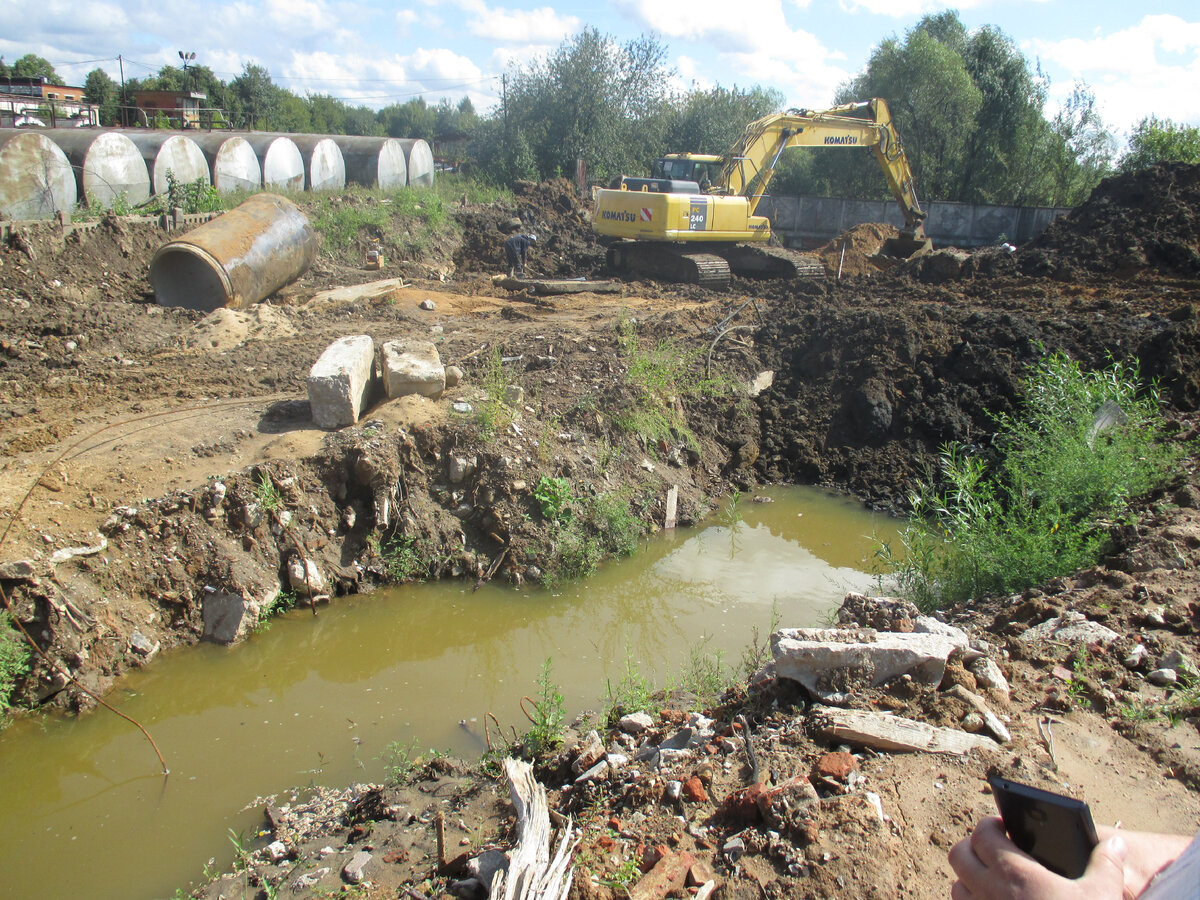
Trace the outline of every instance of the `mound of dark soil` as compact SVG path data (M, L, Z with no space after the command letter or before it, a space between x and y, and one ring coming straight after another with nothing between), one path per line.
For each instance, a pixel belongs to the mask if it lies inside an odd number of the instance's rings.
M1200 274L1200 164L1161 164L1137 172L1111 177L1100 183L1085 204L1051 224L1047 230L1019 253L1018 265L1024 274L1048 276L1066 280L1085 274L1113 274L1130 275L1147 270L1162 275L1193 277Z
M539 244L530 252L529 267L532 273L544 277L564 278L592 276L601 272L605 263L605 249L591 226L590 212L586 200L578 195L573 185L566 178L544 183L519 182L514 189L514 204L495 203L480 207L465 208L456 215L463 232L462 245L453 260L460 273L496 273L507 269L502 246L506 238L517 230L539 234Z

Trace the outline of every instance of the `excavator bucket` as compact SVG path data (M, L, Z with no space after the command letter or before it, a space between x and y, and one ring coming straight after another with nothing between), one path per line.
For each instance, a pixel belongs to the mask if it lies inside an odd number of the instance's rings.
M897 237L886 239L873 259L876 265L882 268L887 268L908 260L921 256L933 249L932 241L921 230L913 232L901 232Z

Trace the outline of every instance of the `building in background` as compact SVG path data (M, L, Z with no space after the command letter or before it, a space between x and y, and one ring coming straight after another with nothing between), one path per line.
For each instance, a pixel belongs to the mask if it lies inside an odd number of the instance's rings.
M169 123L167 127L183 129L201 127L201 111L206 108L207 94L203 92L158 90L143 90L134 92L134 104L138 112L139 124L153 126L157 120L167 119Z
M84 100L84 87L51 84L45 76L0 76L0 127L94 127L99 125L99 110Z

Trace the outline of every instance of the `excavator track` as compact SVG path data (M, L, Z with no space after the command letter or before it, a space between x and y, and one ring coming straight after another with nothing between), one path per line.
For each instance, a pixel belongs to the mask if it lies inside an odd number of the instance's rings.
M726 259L733 274L745 277L770 278L793 278L826 277L825 269L819 258L792 250L755 244L735 244L718 251Z
M607 253L607 261L610 268L623 275L666 281L695 284L709 289L720 290L727 289L730 283L730 268L725 259L713 253L689 252L672 245L654 242L621 241L611 246Z

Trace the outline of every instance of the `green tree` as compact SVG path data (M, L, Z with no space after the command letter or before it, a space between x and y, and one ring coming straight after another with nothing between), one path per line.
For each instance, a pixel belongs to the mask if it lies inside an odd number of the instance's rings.
M1160 119L1152 115L1141 119L1130 137L1128 148L1119 160L1118 169L1123 172L1130 172L1145 168L1161 162L1179 162L1200 163L1200 127L1178 124L1169 119Z
M666 46L653 37L643 36L622 44L592 28L588 28L562 43L555 51L512 76L504 109L499 113L506 126L500 134L505 146L492 157L514 159L511 145L519 136L531 149L540 177L549 177L573 171L576 158L583 157L593 177L603 179L632 168L642 168L660 149L667 121L669 69L665 68Z
M365 106L360 106L345 109L345 133L349 135L381 136L385 134L382 126L377 119L375 111Z
M436 116L433 110L429 108L423 98L418 97L401 104L393 104L380 110L378 114L378 118L387 135L398 138L413 139L421 139L431 143L434 137Z
M233 79L229 85L229 101L230 111L234 116L234 121L249 129L270 130L279 98L279 92L272 80L269 72L265 67L252 63L246 63L241 74Z
M746 90L740 89L735 85L731 90L718 86L708 90L692 90L676 101L672 121L667 134L666 152L724 153L736 142L750 122L780 110L784 102L784 96L778 91L757 86Z
M11 74L20 77L45 77L48 83L56 85L63 85L64 81L56 72L53 65L47 60L31 53L20 57L13 65Z
M294 133L303 133L312 131L310 108L307 102L286 89L279 88L274 110L271 120L272 128L279 131Z
M119 119L120 87L103 69L95 68L88 73L84 82L84 99L89 103L99 108L100 124L107 127L117 125Z
M315 94L308 97L308 103L313 132L321 134L345 134L347 113L345 103L329 95Z
M1048 154L1046 170L1049 180L1049 194L1044 201L1047 205L1075 206L1082 203L1102 178L1110 174L1113 167L1116 143L1111 133L1105 126L1097 110L1094 92L1084 82L1077 82L1070 96L1053 121L1052 129L1055 140Z

